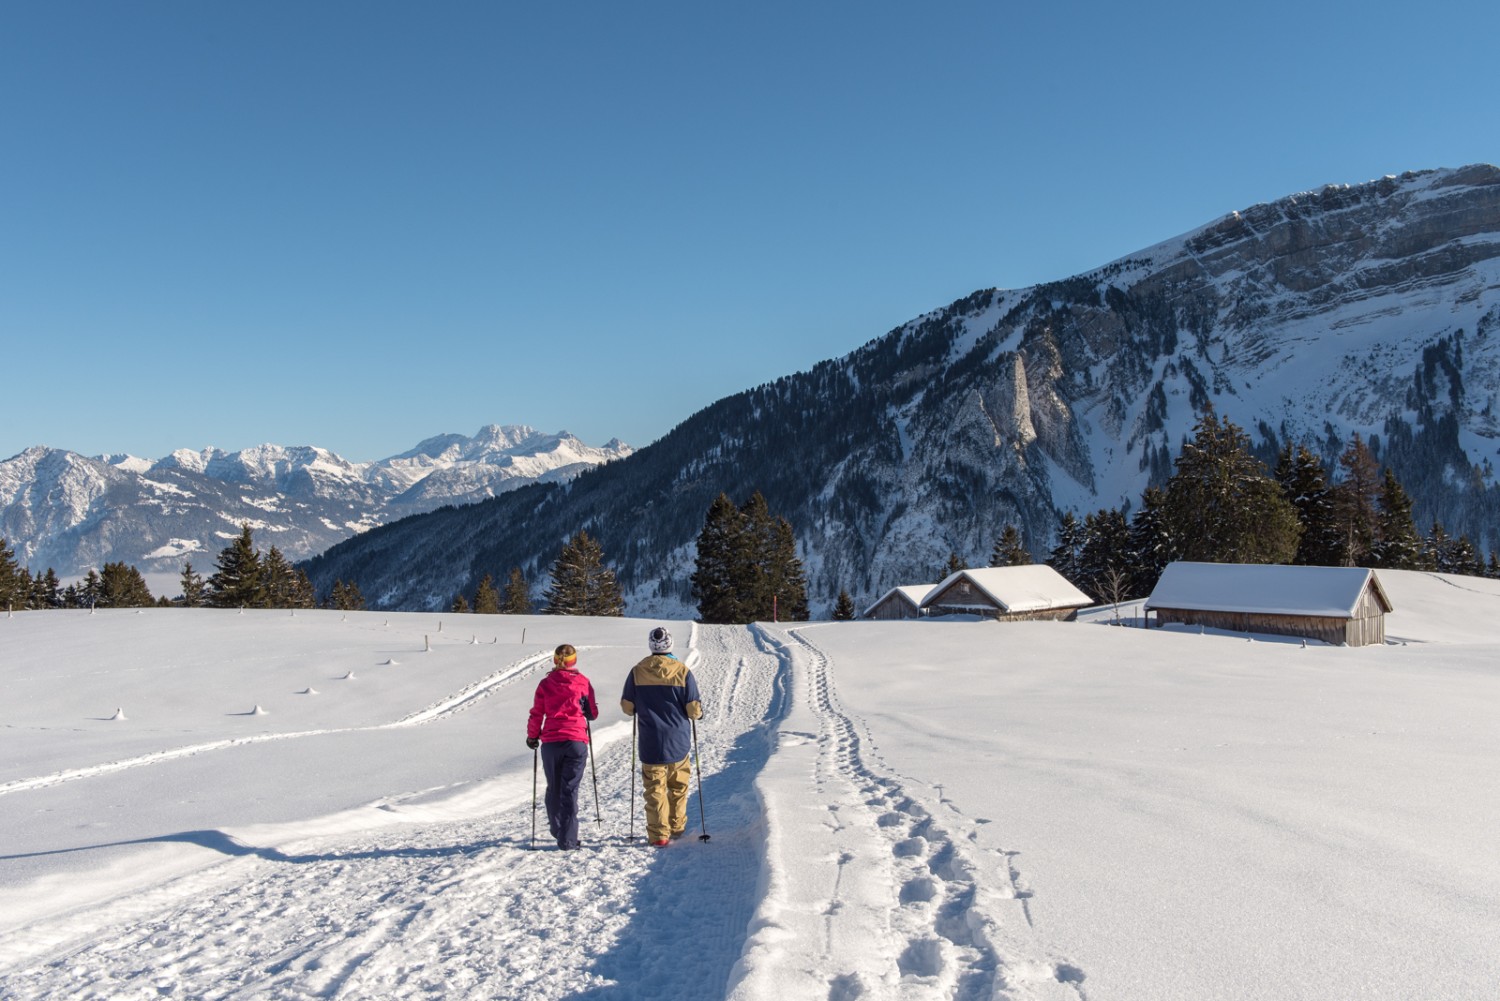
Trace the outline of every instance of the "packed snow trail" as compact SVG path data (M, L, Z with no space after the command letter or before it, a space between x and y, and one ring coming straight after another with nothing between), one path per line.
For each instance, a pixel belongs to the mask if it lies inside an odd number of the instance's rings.
M784 665L743 628L706 627L683 639L707 704L699 729L704 804L711 841L701 844L698 795L690 797L690 836L662 851L627 842L630 742L621 739L599 749L597 766L604 825L594 823L587 776L582 815L583 851L527 850L531 831L530 776L505 776L511 807L497 817L423 822L261 844L222 832L185 832L174 837L223 852L226 862L189 872L159 886L21 930L11 938L0 975L0 996L17 999L184 997L238 999L458 997L699 999L722 996L756 905L763 833L752 785L770 750L769 727L781 710ZM601 699L612 697L615 681L596 678Z
M830 1001L877 998L1042 1001L1077 1001L1084 996L1082 971L1049 953L1033 930L1026 901L1030 894L1007 853L984 850L975 844L976 821L963 816L939 790L900 775L881 760L864 727L841 707L834 690L832 661L809 638L816 628L776 631L760 627L765 643L787 664L792 680L791 702L776 736L776 749L757 784L768 817L766 889L730 995L736 1001L771 998L826 998Z

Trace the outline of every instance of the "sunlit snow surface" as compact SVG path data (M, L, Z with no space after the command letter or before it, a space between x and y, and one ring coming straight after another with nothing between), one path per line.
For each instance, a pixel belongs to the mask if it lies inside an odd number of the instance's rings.
M1500 584L1476 579L1381 573L1394 605L1386 647L1348 649L1264 636L1108 627L1109 609L1078 623L895 622L737 628L671 624L705 694L700 736L704 800L690 800L691 836L660 852L629 843L630 730L615 701L652 621L326 612L147 611L16 613L0 629L0 998L706 998L1465 999L1490 997L1500 978L1500 791ZM523 745L525 715L551 647L571 641L604 706L594 730L600 815L585 777L585 851L565 854L531 841L532 754Z

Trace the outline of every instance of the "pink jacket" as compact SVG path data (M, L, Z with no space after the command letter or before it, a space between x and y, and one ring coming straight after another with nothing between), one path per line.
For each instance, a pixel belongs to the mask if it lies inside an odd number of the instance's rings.
M588 730L580 703L581 698L586 697L589 705L588 720L598 719L598 707L593 688L588 679L577 670L553 669L538 684L527 724L527 738L539 738L543 742L584 741L588 740Z

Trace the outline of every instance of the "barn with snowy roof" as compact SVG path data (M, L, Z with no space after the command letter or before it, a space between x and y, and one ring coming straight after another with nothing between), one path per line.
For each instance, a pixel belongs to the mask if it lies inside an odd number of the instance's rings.
M1157 624L1180 623L1237 631L1297 636L1353 646L1384 643L1384 616L1393 609L1375 571L1363 568L1174 562L1168 565L1144 606L1149 616L1154 612Z
M1041 564L971 569L956 572L932 588L922 602L922 607L929 615L974 614L1001 620L1075 619L1079 609L1092 604L1092 599L1051 567Z
M923 600L932 589L932 584L893 587L861 613L861 618L879 620L895 620L920 618L923 614L921 606Z

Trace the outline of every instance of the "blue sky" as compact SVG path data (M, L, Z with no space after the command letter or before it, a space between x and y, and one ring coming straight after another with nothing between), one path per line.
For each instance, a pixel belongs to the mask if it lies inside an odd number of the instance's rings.
M1500 160L1500 89L1493 70L1500 5L1489 3L1034 4L832 4L182 3L10 3L0 10L0 354L5 390L0 459L33 444L157 457L179 447L320 444L358 461L399 453L429 435L509 422L644 445L716 399L845 353L915 316L986 286L1017 287L1077 274L1246 206L1294 192L1414 169Z

